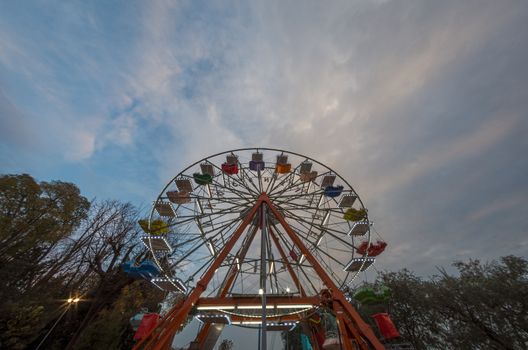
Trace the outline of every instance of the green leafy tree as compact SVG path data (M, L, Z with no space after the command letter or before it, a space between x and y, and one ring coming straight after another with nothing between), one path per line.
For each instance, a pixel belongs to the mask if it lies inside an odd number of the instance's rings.
M164 294L143 281L134 281L120 270L121 263L134 258L140 260L144 258L146 253L139 240L140 229L137 224L138 212L131 204L114 201L88 202L75 185L59 181L39 183L27 174L0 176L0 277L3 282L0 287L0 348L11 349L34 348L59 317L64 317L41 347L50 349L103 348L107 349L120 348L131 341L131 330L128 326L128 319L143 306L152 306L155 311L158 302L162 300ZM68 308L64 315L65 301L71 295L78 295L82 298L81 302Z
M412 342L417 349L528 349L528 261L522 257L506 256L498 262L482 263L477 260L453 263L459 273L451 275L444 269L439 269L440 274L428 280L417 277L407 270L384 273L378 282L389 286L393 292L391 315L395 323L404 337Z
M17 349L25 348L47 321L46 317L51 314L45 311L53 306L57 297L61 295L60 284L56 278L49 278L44 284L46 288L35 290L34 285L56 261L57 257L54 253L62 240L73 234L87 215L90 205L75 185L59 181L37 183L29 174L0 176L0 278L3 282L0 286L0 347Z

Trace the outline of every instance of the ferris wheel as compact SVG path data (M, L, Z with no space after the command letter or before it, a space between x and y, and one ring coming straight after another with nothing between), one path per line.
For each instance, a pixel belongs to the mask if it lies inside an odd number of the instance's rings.
M358 194L343 177L319 161L297 153L271 148L245 148L223 152L204 158L187 167L167 183L155 201L149 219L140 223L145 231L142 241L150 251L159 273L150 281L158 287L170 292L187 294L193 301L189 307L202 322L246 326L256 325L270 329L288 329L300 319L319 307L321 292L331 289L330 293L341 293L349 288L360 273L368 268L385 248L385 242L372 242L368 212ZM206 341L215 338L208 329L200 338L203 349ZM167 324L180 322L183 316L168 316ZM176 317L179 321L170 321L170 317Z

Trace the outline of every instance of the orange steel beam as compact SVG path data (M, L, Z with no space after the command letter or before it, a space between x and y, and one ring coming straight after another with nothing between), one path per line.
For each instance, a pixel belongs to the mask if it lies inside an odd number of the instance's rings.
M219 295L220 297L224 297L228 292L232 285L238 272L238 268L236 264L231 266L230 274ZM252 231L248 240L247 244L241 248L238 254L239 262L241 265L254 238L258 229L259 228L255 226L254 230Z
M159 334L158 342L154 345L153 349L158 350L164 350L170 347L170 342L178 329L182 326L184 321L192 307L198 300L200 296L206 289L208 284L214 275L215 271L219 268L240 237L243 232L249 224L262 204L267 199L267 195L263 192L259 197L251 210L240 225L235 231L218 256L214 260L209 268L186 299L182 306L174 316L169 325L162 330Z
M345 324L343 315L336 315L336 320L340 333L340 339L339 337L340 342L344 349L345 350L355 350L355 349L350 340L350 338Z
M298 321L303 318L298 314L291 314L293 315L273 316L275 317L267 316L267 319L266 317L267 322L291 322ZM261 316L255 317L244 316L240 316L232 315L230 318L232 322L251 321L256 321L261 322Z
M385 348L377 338L371 329L361 318L355 309L350 305L341 291L337 287L319 263L306 247L294 231L287 223L284 218L271 202L268 196L264 196L263 200L269 207L274 215L286 232L292 241L301 251L303 253L323 282L332 292L333 298L337 300L345 310L348 315L353 321L363 337L366 338L372 347L377 350L384 350Z
M345 312L340 304L336 300L333 303L333 308L336 314L336 319L338 320L338 324L340 328L340 331L342 335L342 339L345 343L349 342L348 332L356 339L359 344L360 348L368 350L369 348L364 339L359 334L357 329L346 316ZM351 348L354 349L354 347Z
M261 298L258 294L254 296L244 296L222 297L215 297L199 298L195 305L199 308L201 307L236 306L261 306L260 302ZM266 295L267 302L271 305L312 305L316 306L320 304L321 299L320 296L293 297L281 295Z
M274 233L270 225L269 230L270 236L271 236L274 242L274 243L278 250L280 255L283 262L286 266L291 277L299 291L302 297L306 295L304 290L299 280L287 258L281 245Z
M238 268L236 264L231 266L230 270L227 277L224 281L223 287L219 294L219 297L225 297L225 296L233 284L236 278L238 272ZM254 229L250 234L248 240L244 246L239 250L238 256L241 265L256 234L258 228L256 225ZM205 323L194 340L202 347L210 331L211 323Z

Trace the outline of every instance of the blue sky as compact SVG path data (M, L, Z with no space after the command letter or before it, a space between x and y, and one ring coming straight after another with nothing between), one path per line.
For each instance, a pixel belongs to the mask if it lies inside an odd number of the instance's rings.
M423 274L435 273L435 266L471 257L491 260L505 254L528 255L528 68L528 3L524 1L374 1L297 2L271 1L233 2L169 1L5 1L0 3L0 173L29 173L41 180L59 179L76 183L88 198L116 198L147 207L168 180L188 163L220 150L251 146L264 146L288 149L320 159L348 179L365 201L377 229L391 245L377 265L379 269L408 267Z

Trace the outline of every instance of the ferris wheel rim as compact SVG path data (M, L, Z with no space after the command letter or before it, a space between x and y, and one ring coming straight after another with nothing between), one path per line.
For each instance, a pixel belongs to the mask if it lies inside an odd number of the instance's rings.
M311 161L321 166L340 179L351 191L356 197L362 208L366 208L363 201L358 193L350 183L336 171L325 164L311 157L295 152L283 149L266 147L247 147L243 148L238 148L220 152L204 157L186 167L168 181L155 200L151 209L148 220L149 230L155 211L155 205L162 199L163 195L172 184L179 178L183 177L188 170L204 162L208 162L209 160L223 155L230 154L235 155L235 152L239 152L256 151L256 152L265 151L279 152L283 154L292 155ZM347 277L343 279L343 283L340 283L339 289L349 285L358 274L357 272L353 279L347 282L348 274L347 272ZM152 248L152 243L149 238L149 243L153 257L157 265L161 267L161 264ZM365 220L370 223L367 212L365 216ZM170 278L169 274L164 273L166 272L162 269L164 276ZM371 241L371 236L369 231L368 241L369 245ZM366 260L362 263L365 264Z

